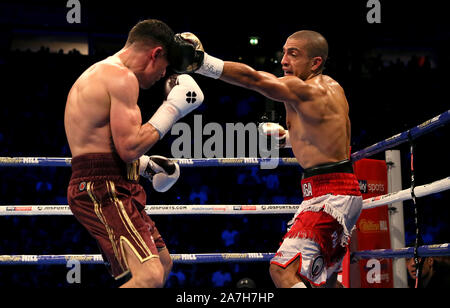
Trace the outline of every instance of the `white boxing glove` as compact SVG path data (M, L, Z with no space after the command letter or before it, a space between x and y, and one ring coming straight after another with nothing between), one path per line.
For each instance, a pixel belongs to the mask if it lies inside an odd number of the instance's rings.
M197 108L201 105L204 99L203 92L192 77L183 73L176 78L175 85L171 90L166 99L148 122L159 132L160 140L171 128L178 120Z
M144 177L148 178L152 183L154 189L159 192L166 192L175 184L178 179L180 175L180 170L179 165L166 157L154 155L149 157L150 156L142 155L139 160L139 174Z
M265 123L260 123L258 127L258 131L263 135L268 137L269 138L276 138L277 142L276 144L278 149L279 148L290 148L292 147L290 142L289 131L284 129L282 126L276 123L270 122L263 122Z

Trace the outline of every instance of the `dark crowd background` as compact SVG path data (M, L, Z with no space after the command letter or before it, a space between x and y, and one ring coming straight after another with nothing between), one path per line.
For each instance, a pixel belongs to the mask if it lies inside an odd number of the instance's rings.
M280 53L287 36L298 30L309 29L321 32L329 40L330 54L325 72L342 85L348 97L352 127L352 152L356 151L415 126L448 110L448 70L450 66L450 29L440 2L426 2L419 7L406 1L395 4L381 1L381 24L369 24L366 19L368 1L324 2L320 8L313 4L260 2L241 3L230 1L216 4L217 9L201 10L202 3L198 2L192 7L178 2L157 6L139 1L115 2L81 1L81 24L68 24L66 20L66 1L0 1L0 72L2 77L0 107L0 157L71 157L65 136L63 118L67 93L78 76L92 64L118 51L124 44L128 30L138 21L149 17L164 20L176 32L192 31L199 36L207 52L226 60L238 61L281 76ZM148 181L140 180L148 195L148 204L273 204L301 202L300 181L301 171L300 167L282 167L272 170L227 167L183 169L181 179L168 193L162 194L153 191ZM275 252L292 215L175 216L163 215L153 217L171 253L249 252ZM56 217L0 217L0 254L98 254L96 243L72 216ZM200 76L194 75L205 94L205 103L193 113L202 115L203 123L257 123L264 114L284 124L284 107L253 92ZM70 168L2 168L0 172L0 205L67 204L66 189L71 173ZM253 262L237 264L175 265L166 287L235 287L239 280L246 277L252 279L258 287L273 287L266 263ZM81 284L68 284L66 280L67 267L53 266L0 266L0 287L114 287L124 282L112 280L103 265L82 265ZM449 139L449 128L444 127L417 140L415 160L417 186L449 176L449 165L446 144ZM423 207L424 243L450 243L449 217L449 192L443 192L419 199ZM45 35L60 38L87 37L89 48L87 56L76 49L51 50L45 45L33 50L26 42ZM151 89L140 94L139 103L144 121L152 115L163 98L163 80ZM404 204L405 214L406 242L414 242L413 204L407 200ZM411 185L408 145L397 147L402 150L403 188ZM170 146L175 136L168 136L148 152L171 157ZM255 46L249 44L249 37L259 37L259 44ZM292 157L292 150L282 150L279 156ZM182 121L192 124L194 115L189 115ZM383 153L371 158L383 159ZM16 44L21 38L23 47Z

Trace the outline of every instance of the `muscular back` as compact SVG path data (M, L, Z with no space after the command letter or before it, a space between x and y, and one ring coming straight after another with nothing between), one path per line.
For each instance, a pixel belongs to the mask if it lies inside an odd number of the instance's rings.
M128 74L127 70L113 56L103 61L96 63L84 72L75 83L68 95L65 113L65 127L67 139L73 156L89 153L105 153L110 152L114 149L110 124L111 99L110 90L110 83L119 80L126 81L126 78L113 78L117 76ZM128 86L133 88L133 82ZM138 87L135 92L138 93Z
M289 131L293 152L302 167L307 168L321 164L340 161L348 158L350 142L350 122L348 114L349 108L343 89L338 83L328 76L320 75L305 82L310 89L307 98L301 100L297 99L285 103L286 111L286 120ZM294 93L296 89L291 89Z

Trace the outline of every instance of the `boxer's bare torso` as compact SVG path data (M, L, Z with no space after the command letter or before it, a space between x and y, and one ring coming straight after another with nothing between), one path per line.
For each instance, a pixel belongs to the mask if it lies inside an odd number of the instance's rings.
M338 83L328 76L323 75L319 75L304 82L310 87L308 99L302 100L293 100L285 103L287 128L288 128L293 151L298 161L303 168L309 168L322 164L336 162L348 159L350 143L350 122L348 114L349 108L343 89ZM294 93L296 89L291 89ZM288 82L289 85L294 82ZM291 86L295 87L295 83Z
M286 120L293 151L298 161L303 168L309 168L319 165L341 161L349 158L350 146L350 133L349 106L343 89L336 81L320 72L311 72L312 60L307 56L305 41L289 38L284 47L284 55L281 63L286 76L278 78L272 74L265 72L259 72L244 64L233 62L225 62L221 80L256 91L271 99L284 103L286 110Z
M159 139L159 133L148 123L142 124L141 111L137 104L140 88L147 89L164 76L168 61L162 57L149 56L153 51L153 54L161 48L140 48L126 47L114 55L93 65L84 72L74 84L67 98L64 121L67 138L73 157L88 153L109 153L115 151L126 162L130 162L138 158L151 148Z
M88 153L104 153L111 152L113 148L112 138L110 124L110 116L111 100L109 90L113 83L118 81L111 78L111 76L122 74L127 75L127 70L115 57L110 57L93 65L82 74L75 83L68 95L65 113L65 126L68 142L73 156L76 156ZM136 79L134 83L131 75L130 78L122 79L130 87L135 89L136 95L136 102L139 89Z
M349 158L350 142L350 122L348 114L349 108L343 89L338 83L328 76L320 74L304 81L295 76L286 76L278 78L271 74L263 72L256 72L241 64L232 64L232 62L226 62L224 73L221 79L234 84L242 85L248 88L253 89L274 100L284 102L286 110L286 120L293 151L298 161L303 168L309 168L323 164L341 161ZM249 78L257 80L256 82L246 80L247 77L243 78L242 70L248 71L248 75L255 74Z

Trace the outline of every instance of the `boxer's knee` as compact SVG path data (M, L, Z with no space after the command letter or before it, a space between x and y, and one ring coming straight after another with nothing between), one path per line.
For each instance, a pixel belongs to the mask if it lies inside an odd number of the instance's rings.
M146 262L151 263L146 266L140 271L133 276L134 282L137 288L162 288L164 284L165 271L163 266L158 259L152 259Z
M165 281L168 277L171 271L173 266L173 262L169 252L167 248L165 246L165 248L160 250L159 252L160 260L163 266L164 270L164 279Z
M270 263L269 271L271 278L276 287L279 288L283 287L283 281L287 280L286 279L286 271L281 267L277 265L271 264Z
M164 267L165 278L167 278L172 270L173 266L173 263L172 259L168 259L170 260L162 266Z
M158 288L163 287L164 281L164 268L161 262L159 257L154 257L142 262L129 246L127 244L123 246L125 253L127 264L131 272L132 276L131 280L122 287L150 288Z
M295 285L302 280L298 274L299 260L297 259L287 266L285 268L275 264L271 264L269 268L269 272L272 280L277 288L290 288Z

